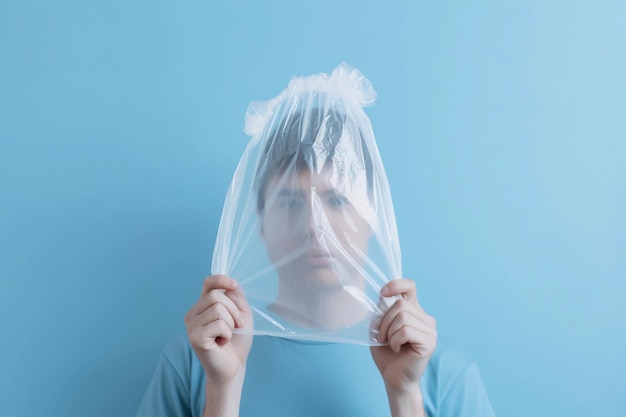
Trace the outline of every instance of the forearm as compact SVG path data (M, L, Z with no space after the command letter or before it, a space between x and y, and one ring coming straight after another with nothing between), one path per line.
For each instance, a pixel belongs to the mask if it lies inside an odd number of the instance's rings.
M426 417L422 393L420 388L410 391L399 392L387 386L387 393L391 414L392 417Z

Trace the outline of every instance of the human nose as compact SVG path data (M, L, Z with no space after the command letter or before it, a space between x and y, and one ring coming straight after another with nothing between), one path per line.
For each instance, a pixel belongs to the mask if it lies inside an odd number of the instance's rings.
M322 240L327 227L327 221L325 221L323 208L319 197L313 190L310 197L303 214L304 228L304 232L307 238L311 242L316 242Z

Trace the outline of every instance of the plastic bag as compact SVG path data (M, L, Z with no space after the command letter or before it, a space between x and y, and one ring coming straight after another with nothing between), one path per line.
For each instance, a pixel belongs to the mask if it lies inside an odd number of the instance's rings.
M236 170L226 198L213 256L212 273L228 275L238 280L254 313L254 334L277 336L304 340L378 345L377 334L379 319L393 301L379 297L380 288L391 279L401 277L400 249L394 212L388 184L369 119L362 108L374 104L376 94L370 82L357 70L343 63L331 73L292 78L287 88L277 97L268 101L251 103L246 114L245 132L252 137Z

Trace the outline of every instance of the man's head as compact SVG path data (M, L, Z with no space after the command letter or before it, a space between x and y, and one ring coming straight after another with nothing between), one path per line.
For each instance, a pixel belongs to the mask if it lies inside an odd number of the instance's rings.
M332 107L315 107L308 109L281 109L267 129L265 147L255 176L255 188L257 195L257 210L261 219L263 237L270 257L281 276L308 275L316 276L318 282L335 285L347 276L352 276L367 254L367 244L371 231L372 206L371 199L373 176L371 159L360 130L352 118Z

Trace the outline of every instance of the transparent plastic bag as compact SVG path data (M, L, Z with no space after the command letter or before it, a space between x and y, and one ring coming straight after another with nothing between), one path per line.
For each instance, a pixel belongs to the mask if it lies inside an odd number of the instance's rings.
M379 320L393 300L379 297L380 288L389 280L401 277L400 249L394 212L388 184L369 119L362 108L374 103L376 94L370 82L357 70L343 63L331 73L292 78L287 88L273 100L252 103L247 110L245 132L252 137L236 170L226 198L213 256L212 273L228 275L238 280L254 313L254 334L270 335L303 340L378 345L377 332Z

